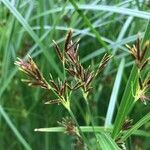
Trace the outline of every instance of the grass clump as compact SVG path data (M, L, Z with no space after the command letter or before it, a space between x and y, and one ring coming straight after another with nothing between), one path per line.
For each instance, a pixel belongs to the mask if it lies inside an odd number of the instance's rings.
M29 150L34 149L54 150L63 149L67 150L74 149L119 149L149 149L149 139L150 135L149 130L150 125L149 120L150 116L149 111L149 62L150 52L149 48L150 32L150 20L149 2L144 0L137 1L127 0L123 1L119 0L114 0L110 1L104 0L87 1L83 0L77 1L73 0L63 1L58 0L18 1L1 0L0 3L0 102L0 149L11 149L20 150L25 149ZM19 74L14 62L17 60L16 64L23 72ZM25 85L28 85L37 88L30 88ZM64 36L68 30L67 37ZM80 49L78 43L80 38ZM20 82L20 78L25 84Z

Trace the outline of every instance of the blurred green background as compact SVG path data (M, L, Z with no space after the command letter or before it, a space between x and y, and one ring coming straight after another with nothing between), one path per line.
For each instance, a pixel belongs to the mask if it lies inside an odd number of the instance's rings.
M90 63L94 70L98 64L100 59L106 51L104 44L114 56L114 59L107 66L102 76L98 77L96 81L93 85L93 91L90 97L91 106L95 121L97 125L104 125L104 122L114 82L119 65L122 59L125 58L125 65L120 88L118 94L118 101L121 97L129 76L133 61L128 52L128 50L125 46L126 43L131 44L135 42L138 32L142 38L143 37L143 33L146 29L147 22L150 17L150 1L142 0L84 0L80 0L76 1L80 9L83 13L88 18L91 23L93 28L97 31L104 42L100 43L96 36L83 18L72 5L69 1L61 0L40 0L36 1L32 0L0 0L0 150L20 150L24 149L43 150L68 150L72 149L73 139L67 135L62 133L42 133L34 132L34 128L47 127L53 127L58 126L57 121L68 115L66 111L61 105L44 105L44 102L50 99L51 95L47 92L38 88L31 88L21 82L21 78L25 77L21 72L20 73L14 64L17 57L23 58L30 54L33 58L47 79L49 80L49 73L51 73L56 79L62 76L62 66L52 46L52 41L53 39L59 43L60 47L63 47L63 43L68 29L72 28L74 31L74 39L80 38L80 44L79 53L81 61L86 68ZM82 101L82 95L78 92L73 95L72 107L77 117L77 119L80 125L84 125L84 114L85 110ZM132 138L131 150L136 145L145 149L149 149L149 142L148 137L133 137ZM143 114L149 110L149 106L144 106L138 103L134 109L131 116L136 121L143 116ZM143 128L149 129L150 123Z

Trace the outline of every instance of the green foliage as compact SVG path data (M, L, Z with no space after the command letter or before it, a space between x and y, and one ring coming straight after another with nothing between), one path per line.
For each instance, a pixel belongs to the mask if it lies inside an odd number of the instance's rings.
M137 147L143 149L149 148L150 126L149 101L146 106L139 100L135 101L136 90L138 89L138 77L139 79L138 69L129 52L125 44L131 45L136 42L139 33L143 40L142 45L148 40L150 40L150 22L149 24L150 15L149 6L147 1L117 0L108 1L106 0L102 1L98 0L93 1L79 0L81 1L69 0L65 1L55 0L23 1L19 0L17 1L1 0L0 3L0 132L0 149L20 150L23 149L42 149L47 150L51 149L55 150L62 149L69 150L74 148L74 145L82 147L82 141L86 143L88 149L94 149L93 144L98 149L118 149L117 143L125 144L128 149ZM14 63L18 57L26 59L29 53L37 64L49 84L50 80L49 73L51 73L55 81L59 78L65 80L64 67L58 58L52 44L53 39L62 49L66 34L71 27L74 31L73 35L73 39L80 38L79 45L80 43L79 54L81 63L85 68L89 65L95 73L100 61L106 52L113 55L113 57L104 70L95 80L92 84L93 88L87 99L86 94L79 89L71 94L70 108L69 111L60 105L55 104L51 105L44 105L44 103L54 98L55 94L39 88L31 88L19 81L25 77L15 66ZM76 135L66 135L65 123L59 124L65 116L71 116L80 133L83 141ZM142 75L145 78L149 73L149 64ZM133 120L131 127L127 120L128 118ZM150 48L146 53L146 57L150 57ZM130 127L126 130L122 130L123 127ZM140 140L141 146L136 142Z

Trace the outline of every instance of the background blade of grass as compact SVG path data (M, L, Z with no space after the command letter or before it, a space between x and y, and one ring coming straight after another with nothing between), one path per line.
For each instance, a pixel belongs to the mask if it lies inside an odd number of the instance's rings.
M125 63L125 61L126 60L122 59L121 63L120 63L116 77L112 91L109 103L107 112L105 122L105 126L107 127L111 125L112 125L112 121L114 112L115 106L117 99L118 94L121 82L121 80L122 76Z
M123 15L127 15L140 18L142 19L146 19L146 20L150 19L150 13L148 12L142 11L135 9L126 8L122 7L111 6L103 5L98 5L84 4L80 4L76 3L77 6L79 6L74 9L77 9L78 7L78 10L82 10L95 11L104 11L108 12L117 13ZM42 13L40 15L36 16L33 18L31 19L35 19L35 18L51 14L51 13L55 13L61 11L61 9L59 6L58 8L52 9ZM68 6L64 9L69 10L71 10L75 8L71 6ZM72 0L72 2L70 1L75 7Z
M63 127L52 127L48 128L37 128L33 130L36 132L47 132L54 133L52 132L56 133L58 132L59 133L63 133L65 132L65 128ZM150 137L150 133L147 132L142 130L137 130L137 128L130 134L132 135L136 135L146 137ZM99 133L102 132L106 131L108 132L112 132L112 129L110 128L106 128L102 126L94 126L95 130L95 132ZM80 126L81 130L86 133L86 132L88 133L93 132L93 127L91 126ZM130 131L126 132L125 131L125 136L128 132ZM135 126L137 126L136 124ZM145 122L145 119L144 120ZM141 124L140 125L141 127ZM139 126L138 127L139 129Z
M121 41L114 42L114 43L109 45L108 47L111 49L113 49L117 48L122 45L126 45L124 44L132 42L136 40L138 35L132 35L134 36L130 36L121 40ZM105 52L105 49L103 48L99 48L101 49L96 50L93 52L92 52L86 56L82 58L82 62L85 62L96 57ZM141 37L143 37L143 35L141 32Z
M94 6L86 5L79 5L80 10L81 9L85 9L86 11L86 9L90 10L101 11L108 11L121 14L126 15L137 17L144 19L145 19L149 20L150 18L150 13L148 12L141 11L133 9L131 9L120 7L112 6L98 5Z
M40 132L65 132L65 128L63 127L52 127L48 128L38 128L33 131ZM83 132L93 132L93 127L91 126L80 126L80 127ZM105 130L106 131L110 132L110 129L108 128L98 126L94 126L95 132L100 132Z
M14 133L15 136L17 137L19 141L23 146L26 150L31 150L31 147L30 146L23 137L14 125L11 121L9 117L1 105L0 106L0 113L5 120L7 124Z

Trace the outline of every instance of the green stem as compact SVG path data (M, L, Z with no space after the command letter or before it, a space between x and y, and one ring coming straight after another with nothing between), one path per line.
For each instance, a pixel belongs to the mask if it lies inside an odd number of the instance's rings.
M85 93L83 93L83 96L85 100L87 106L87 110L89 114L90 118L90 121L93 127L94 130L94 121L92 117L92 114L90 109L89 104L87 97L87 94Z
M90 110L89 103L87 98L87 94L85 93L83 93L84 98L87 106L87 110L89 114L90 118L90 120L92 127L94 135L97 141L98 141L98 138L97 139L96 132L94 126L94 121L92 117L91 108ZM100 147L101 147L99 142L98 142L99 146Z

